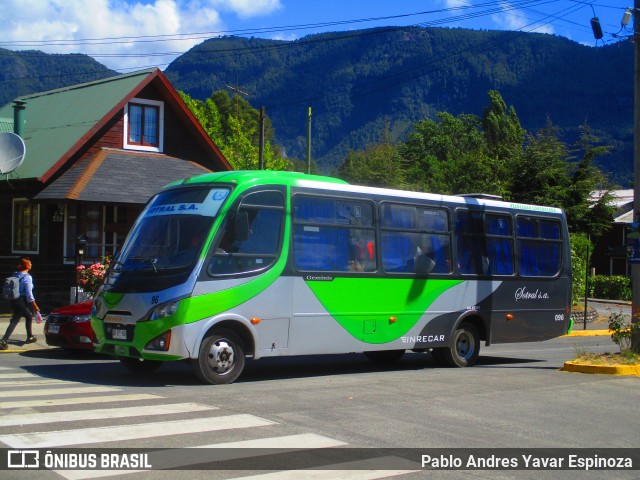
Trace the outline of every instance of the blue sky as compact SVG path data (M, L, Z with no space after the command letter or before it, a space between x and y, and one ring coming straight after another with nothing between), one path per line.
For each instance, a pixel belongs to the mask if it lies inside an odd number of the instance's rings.
M110 68L123 72L156 66L163 69L174 59L205 39L224 34L291 40L318 32L352 30L380 26L403 25L436 26L454 28L515 30L555 34L588 45L596 45L590 25L591 17L598 17L605 36L597 45L613 42L631 33L632 21L625 30L621 30L621 20L626 8L633 6L633 0L332 0L90 0L0 0L0 29L3 33L0 48L15 50L39 50L49 53L86 53Z

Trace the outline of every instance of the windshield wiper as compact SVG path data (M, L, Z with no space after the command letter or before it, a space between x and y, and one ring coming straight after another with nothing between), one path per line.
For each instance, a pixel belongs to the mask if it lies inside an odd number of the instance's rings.
M152 268L153 266L154 273L158 273L157 266L156 268L156 263L158 260L158 258L152 257L133 256L135 257L130 257L130 260L140 260L145 261L151 264Z

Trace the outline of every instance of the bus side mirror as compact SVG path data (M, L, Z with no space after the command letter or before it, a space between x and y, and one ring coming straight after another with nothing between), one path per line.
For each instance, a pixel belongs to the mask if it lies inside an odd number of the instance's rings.
M242 210L237 213L235 220L235 237L236 241L246 241L249 236L249 219L247 210Z

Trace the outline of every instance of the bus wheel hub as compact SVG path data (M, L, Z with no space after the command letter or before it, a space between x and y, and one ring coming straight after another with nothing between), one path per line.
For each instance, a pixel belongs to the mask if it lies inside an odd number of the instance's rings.
M212 344L208 356L209 365L215 372L224 372L228 370L233 366L234 360L234 352L232 347L224 340L220 340Z

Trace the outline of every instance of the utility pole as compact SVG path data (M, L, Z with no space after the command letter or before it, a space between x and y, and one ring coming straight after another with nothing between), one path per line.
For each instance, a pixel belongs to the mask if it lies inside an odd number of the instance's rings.
M640 0L634 0L633 23L634 61L634 210L633 223L640 222ZM636 325L640 322L638 315L640 312L640 264L631 264L632 282L632 311L631 320L635 327L632 331L632 347L636 352L640 351L640 326Z
M264 129L265 113L265 107L261 105L260 109L259 126L259 170L265 170L264 159L264 155L265 133Z
M307 174L311 174L311 123L312 111L311 107L308 107L307 130ZM636 0L636 1L640 1L640 0Z
M237 123L236 142L235 154L236 168L239 166L239 141L240 133L239 110L239 98L236 101L236 119ZM243 95L247 97L250 95L248 93L243 91L238 88L238 81L236 78L236 86L234 87L226 83L226 87L233 91L236 96ZM247 166L245 162L245 170Z

